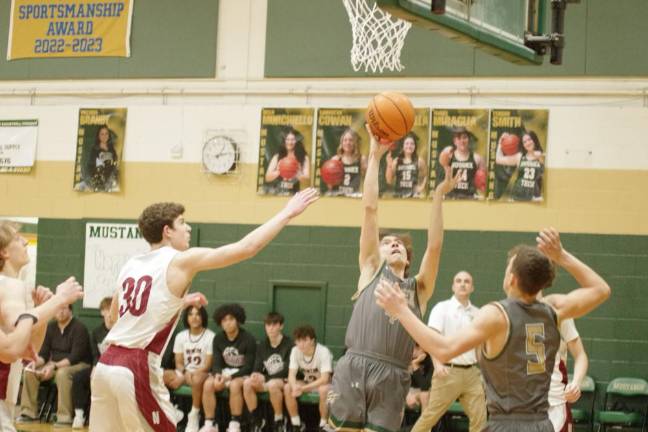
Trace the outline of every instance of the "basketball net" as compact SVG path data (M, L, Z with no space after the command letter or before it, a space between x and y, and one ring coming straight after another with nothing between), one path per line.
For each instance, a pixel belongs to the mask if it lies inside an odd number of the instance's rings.
M353 45L351 52L351 61L354 72L362 69L366 72L382 72L386 69L390 71L400 71L405 68L400 61L400 54L408 31L411 27L411 23L393 17L388 13L383 11L374 4L370 7L365 0L343 0L352 27Z

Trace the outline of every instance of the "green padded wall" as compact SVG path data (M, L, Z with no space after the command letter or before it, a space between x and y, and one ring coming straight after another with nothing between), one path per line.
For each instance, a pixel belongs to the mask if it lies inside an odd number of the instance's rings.
M11 1L0 1L0 76L0 80L75 79L152 78L215 78L216 42L219 0L192 0L189 8L184 2L175 0L136 0L134 6L131 33L131 58L71 58L6 60L8 33Z
M619 2L600 0L588 0L568 5L565 24L567 41L562 66L551 66L546 59L543 66L516 65L464 44L446 38L436 33L412 27L408 35L401 59L406 69L400 72L382 74L382 76L422 77L515 76L525 77L538 76L648 76L648 25L648 3L643 0L626 0ZM265 76L270 77L359 77L380 75L354 71L350 65L349 54L352 44L351 28L341 0L273 0L268 3Z

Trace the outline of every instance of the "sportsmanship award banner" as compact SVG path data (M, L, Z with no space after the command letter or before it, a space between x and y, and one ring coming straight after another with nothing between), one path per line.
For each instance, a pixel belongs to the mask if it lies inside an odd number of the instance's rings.
M0 120L0 173L29 173L34 163L37 140L38 120Z
M132 16L133 0L12 0L7 56L8 60L28 58L80 57L130 57L130 32Z

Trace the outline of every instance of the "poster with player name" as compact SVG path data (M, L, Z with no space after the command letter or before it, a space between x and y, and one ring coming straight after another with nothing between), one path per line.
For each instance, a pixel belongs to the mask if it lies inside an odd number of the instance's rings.
M77 148L74 178L74 190L84 192L120 192L120 160L123 153L126 124L126 116L127 110L123 108L102 108L100 109L80 109L77 139Z
M365 128L364 109L323 108L318 110L318 117L316 139L316 160L315 187L319 187L321 195L328 196L337 196L358 198L362 196L362 185L366 168L369 149L369 137Z
M415 109L415 119L413 128L406 136L394 143L393 148L382 157L380 171L380 196L398 198L423 198L427 195L428 175L428 160L430 140L430 131L429 126L430 112L428 108Z
M547 150L548 124L549 110L495 109L491 111L490 128L490 144L489 175L493 184L488 196L491 200L508 201L542 202L544 200L545 158Z
M433 109L431 129L430 186L431 192L445 178L445 168L451 167L453 176L460 174L457 184L453 190L446 195L446 199L465 200L485 200L487 189L488 123L489 117L487 109Z
M311 159L314 116L314 110L310 108L263 108L261 115L261 125L259 147L259 159L257 181L257 190L258 194L283 196L292 195L302 189L311 186Z

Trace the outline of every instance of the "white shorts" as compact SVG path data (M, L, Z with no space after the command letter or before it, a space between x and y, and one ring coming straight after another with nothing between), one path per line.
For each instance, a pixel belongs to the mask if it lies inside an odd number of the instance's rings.
M143 350L133 350L114 346L110 346L96 366L91 379L91 388L92 392L89 429L95 432L113 432L118 431L141 432L175 432L177 422L175 409L171 404L168 391L163 383L161 371L148 360L149 353Z
M560 432L564 426L567 419L566 404L562 404L560 405L550 406L548 410L548 416L554 427L555 432Z

